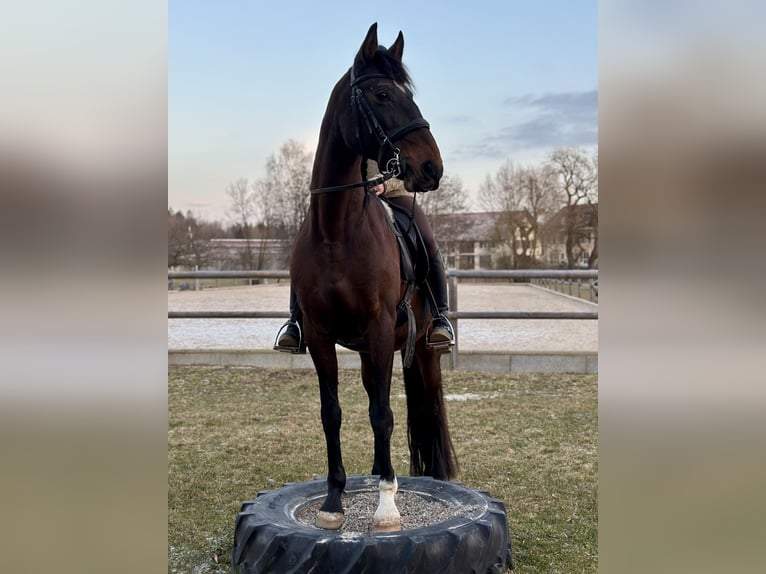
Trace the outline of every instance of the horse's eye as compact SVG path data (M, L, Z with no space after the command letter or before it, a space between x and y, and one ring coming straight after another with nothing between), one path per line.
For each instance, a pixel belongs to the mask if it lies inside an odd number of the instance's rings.
M380 90L376 91L375 96L380 100L387 100L389 96L388 92L384 90Z

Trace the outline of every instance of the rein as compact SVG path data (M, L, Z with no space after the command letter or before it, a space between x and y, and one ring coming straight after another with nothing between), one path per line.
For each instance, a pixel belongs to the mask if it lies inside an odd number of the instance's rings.
M379 144L379 149L377 161L379 167L386 145L391 149L393 156L386 164L379 177L372 180L355 183L310 190L311 195L330 193L363 187L367 190L401 174L402 169L400 155L401 151L393 142L414 130L422 128L430 129L430 124L421 116L396 129L389 136L383 129L359 86L361 82L374 78L387 78L385 74L377 73L366 74L356 78L353 65L350 70L351 88L351 105L354 118L356 140L361 146L359 114L361 113L368 131L377 137Z
M373 179L351 184L329 187L312 190L310 191L311 195L323 194L353 189L363 187L367 190L381 184L399 174L397 172L389 171L391 172L386 172Z

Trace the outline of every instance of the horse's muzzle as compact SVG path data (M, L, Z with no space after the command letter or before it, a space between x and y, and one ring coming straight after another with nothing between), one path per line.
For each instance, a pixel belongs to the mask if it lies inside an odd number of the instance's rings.
M441 178L443 174L443 167L441 164L437 164L431 160L427 160L421 164L421 173L425 183L424 187L425 191L437 189ZM428 185L429 181L431 185Z

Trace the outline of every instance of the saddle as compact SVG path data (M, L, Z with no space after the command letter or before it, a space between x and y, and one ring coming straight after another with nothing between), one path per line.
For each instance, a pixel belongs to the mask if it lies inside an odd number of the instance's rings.
M386 213L386 217L399 244L400 264L400 272L402 280L407 286L404 294L397 308L397 328L408 321L408 335L403 365L408 368L413 360L416 332L416 323L410 303L416 287L425 283L429 268L429 260L427 250L421 234L410 210L392 203L380 196L374 196Z
M403 282L419 284L423 283L428 275L429 263L427 251L423 238L410 210L391 202L380 196L376 196L389 210L390 217L388 219L394 234L397 238L400 249L400 271Z

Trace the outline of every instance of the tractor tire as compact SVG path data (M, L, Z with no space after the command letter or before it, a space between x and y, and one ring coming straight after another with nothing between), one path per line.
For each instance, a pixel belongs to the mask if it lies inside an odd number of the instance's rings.
M258 493L256 500L244 502L236 521L232 562L233 571L240 574L291 573L334 574L397 574L402 573L453 574L501 574L511 567L510 541L505 507L502 502L491 497L488 492L469 489L459 483L439 481L428 477L398 477L399 492L407 491L452 505L463 505L472 509L468 517L457 517L424 527L390 533L359 533L325 530L301 523L296 518L299 509L307 504L323 499L326 494L326 481L321 479L300 483L290 483L277 490ZM351 494L377 487L379 477L352 475L347 478L346 493Z

